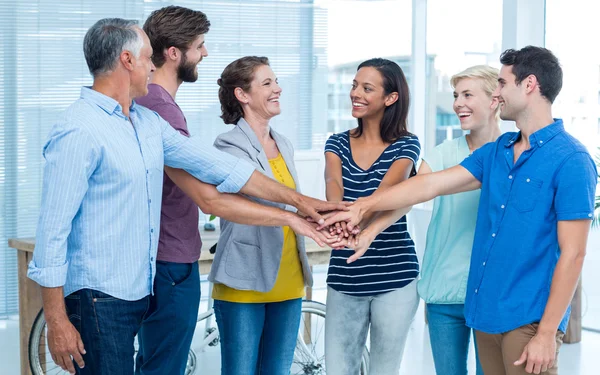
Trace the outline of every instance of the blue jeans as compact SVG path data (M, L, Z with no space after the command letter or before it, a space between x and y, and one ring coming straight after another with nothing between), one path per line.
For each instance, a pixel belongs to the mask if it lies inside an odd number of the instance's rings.
M99 291L88 289L82 289L65 297L66 310L70 321L80 333L86 352L83 356L86 365L82 370L75 364L76 374L87 375L131 375L134 371L134 339L139 329L143 318L149 307L149 296L136 301L127 301L118 299Z
M467 360L472 329L466 326L464 314L464 304L427 304L427 316L431 346L437 375L465 375L468 373L467 368ZM476 375L483 375L483 371L480 364L477 351L477 346L475 342L477 370Z
M188 356L197 320L200 298L200 278L197 262L191 263L177 263L157 261L156 266L156 274L153 287L154 295L150 297L150 307L148 313L142 322L142 326L138 335L139 349L136 361L136 374L151 375L184 375Z
M215 300L214 309L221 340L221 375L289 375L300 325L302 299L293 299L288 301L269 303L237 303Z

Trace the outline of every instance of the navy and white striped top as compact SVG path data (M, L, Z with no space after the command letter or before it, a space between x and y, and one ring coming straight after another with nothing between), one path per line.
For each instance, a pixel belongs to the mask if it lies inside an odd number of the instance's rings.
M339 292L351 295L364 296L375 295L404 287L417 278L419 271L419 266L413 242L407 230L406 217L404 216L377 236L365 254L353 263L347 264L347 259L355 252L349 249L333 250L330 259L327 282L329 286ZM416 165L420 152L420 144L417 137L413 135L403 136L387 147L369 169L364 170L355 163L352 157L349 139L350 135L348 131L332 135L326 143L325 152L332 152L340 158L342 163L342 173L345 201L353 201L359 198L371 195L379 186L386 173L395 161L402 159L410 159Z

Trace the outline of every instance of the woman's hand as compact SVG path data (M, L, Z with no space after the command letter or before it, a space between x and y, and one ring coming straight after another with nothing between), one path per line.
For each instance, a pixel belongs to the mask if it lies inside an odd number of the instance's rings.
M367 251L374 239L375 239L376 235L371 232L368 227L362 231L352 238L352 241L349 241L348 247L354 250L356 252L348 258L347 263L349 264L355 261L361 257Z

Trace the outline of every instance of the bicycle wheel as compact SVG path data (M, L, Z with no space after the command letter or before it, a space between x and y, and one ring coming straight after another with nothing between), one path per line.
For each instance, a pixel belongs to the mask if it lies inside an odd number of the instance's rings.
M46 322L42 308L34 320L29 338L28 349L30 368L33 375L65 375L70 373L63 370L57 365L53 361L48 348ZM194 373L197 365L197 359L194 352L190 349L186 366L185 374L190 375ZM135 344L135 350L134 359L137 354L138 345L136 337Z
M318 302L304 300L302 303L302 314L299 332L291 372L292 375L326 375L324 349L325 345L324 341L325 327L326 305ZM365 346L362 356L359 375L368 375L369 359L369 352Z

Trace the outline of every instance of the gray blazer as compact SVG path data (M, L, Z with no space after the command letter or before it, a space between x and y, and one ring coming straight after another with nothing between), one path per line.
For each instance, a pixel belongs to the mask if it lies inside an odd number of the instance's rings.
M267 227L236 224L221 218L221 232L216 251L209 276L209 280L215 283L221 283L235 289L268 292L273 288L278 272L282 255L283 239L283 227ZM269 177L274 179L267 157L257 137L246 121L242 118L233 129L217 137L213 146L221 150L252 163L256 169ZM270 134L275 141L297 186L297 191L299 185L293 159L293 148L291 142L282 135L271 129ZM303 270L305 285L312 286L312 278L306 253L304 240L303 236L297 236L297 246ZM281 208L290 211L297 212L294 207L255 198L250 198L262 204Z

